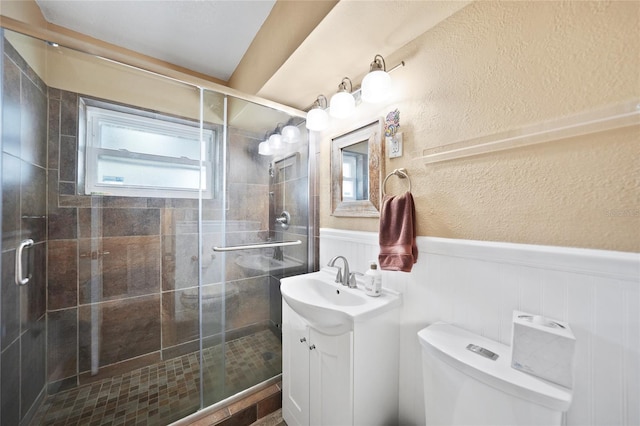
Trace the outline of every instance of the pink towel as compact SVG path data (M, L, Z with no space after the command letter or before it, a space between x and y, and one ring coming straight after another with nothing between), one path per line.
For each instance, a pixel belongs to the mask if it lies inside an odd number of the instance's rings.
M409 191L404 194L397 196L384 196L380 216L380 225L379 236L380 252L378 258L381 269L386 270L410 272L413 265L417 262L418 252L416 244L415 209L413 198Z

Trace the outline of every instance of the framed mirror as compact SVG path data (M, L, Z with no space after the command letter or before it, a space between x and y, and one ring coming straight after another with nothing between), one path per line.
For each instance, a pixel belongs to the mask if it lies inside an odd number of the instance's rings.
M383 120L379 119L373 122L332 139L331 146L331 187L332 215L350 217L379 217L380 199L380 187L384 173Z

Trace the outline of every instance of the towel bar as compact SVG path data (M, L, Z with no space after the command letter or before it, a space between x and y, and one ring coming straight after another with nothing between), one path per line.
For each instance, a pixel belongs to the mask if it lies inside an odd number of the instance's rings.
M278 247L289 246L294 245L298 245L302 244L302 240L296 240L294 241L272 242L265 243L251 244L239 245L224 247L219 247L215 246L211 249L216 252L238 251L241 250L256 249Z
M402 179L407 179L409 184L409 190L407 191L411 192L411 181L408 174L406 169L405 168L401 168L399 169L395 169L385 177L382 187L383 197L386 195L386 185L387 181L390 177L395 175L396 176Z

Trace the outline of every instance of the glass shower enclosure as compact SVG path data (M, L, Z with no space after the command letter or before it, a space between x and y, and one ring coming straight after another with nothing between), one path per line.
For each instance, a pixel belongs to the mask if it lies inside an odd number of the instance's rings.
M309 238L309 148L302 113L258 100L198 87L2 29L1 65L2 225L0 372L0 424L5 425L80 422L167 424L265 382L274 381L281 372L281 302L279 278L313 270L313 238ZM273 155L259 155L259 144L286 127L297 129Z

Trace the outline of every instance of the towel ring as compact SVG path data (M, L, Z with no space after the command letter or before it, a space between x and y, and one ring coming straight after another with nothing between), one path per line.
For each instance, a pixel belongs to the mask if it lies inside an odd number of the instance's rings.
M408 180L409 188L409 192L411 192L411 181L405 168L401 168L399 169L395 169L385 177L382 187L383 196L387 195L386 194L386 185L387 181L390 177L395 175L396 176L402 179L406 179Z

